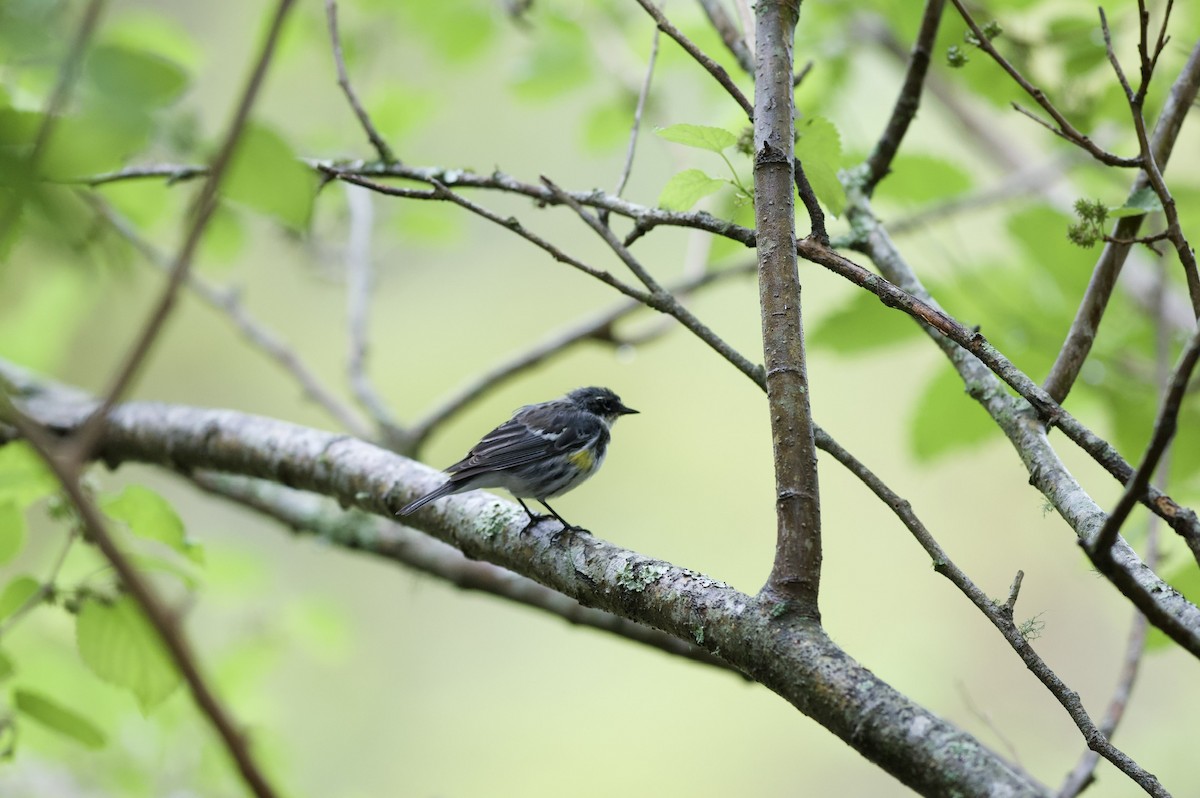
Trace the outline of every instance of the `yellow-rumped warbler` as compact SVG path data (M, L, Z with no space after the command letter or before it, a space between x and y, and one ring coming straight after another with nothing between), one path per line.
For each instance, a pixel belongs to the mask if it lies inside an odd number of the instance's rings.
M574 389L563 398L522 407L506 422L485 435L463 459L447 468L449 479L436 489L403 507L398 514L407 516L432 500L466 491L484 488L504 488L514 496L529 516L528 528L548 517L532 513L523 498L534 498L569 530L579 529L560 516L546 501L574 489L597 471L605 458L612 424L620 416L639 412L624 405L613 391L598 386Z

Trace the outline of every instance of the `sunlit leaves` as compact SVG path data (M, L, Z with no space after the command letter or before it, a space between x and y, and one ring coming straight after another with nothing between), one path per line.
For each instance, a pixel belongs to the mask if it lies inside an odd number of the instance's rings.
M123 595L111 604L93 600L85 603L76 617L76 642L81 657L88 667L102 679L132 692L143 712L148 713L172 693L180 682L179 674L169 659L158 637L132 598Z
M13 501L21 508L58 490L58 482L42 460L26 442L16 441L0 447L0 501Z
M103 510L110 517L125 523L135 535L161 543L197 563L203 563L203 549L197 544L187 539L182 521L169 503L162 497L148 488L137 484L126 487L118 496L104 499L101 504Z
M88 58L87 75L94 87L110 100L148 108L165 106L176 100L187 86L188 76L184 70L166 58L141 50L119 45L102 45L93 49Z
M10 499L6 501L0 499L0 564L6 564L12 561L20 552L24 545L26 535L24 514L16 502Z
M915 337L920 337L921 331L916 322L905 313L884 306L874 294L864 290L856 292L845 305L822 318L812 330L812 342L814 346L845 354L857 354L911 341Z
M239 202L271 216L288 226L297 229L306 229L310 218L318 180L309 168L299 161L291 148L279 134L264 125L250 123L243 132L222 186L222 193L226 198Z
M913 452L919 460L929 461L953 452L973 447L990 436L998 434L995 426L981 407L966 394L961 377L954 370L943 367L925 387L918 399L910 430L910 439Z
M796 143L795 156L800 162L818 200L831 215L840 216L845 207L846 201L845 191L838 177L842 154L840 133L832 122L822 117L810 117L797 125L798 139Z
M9 581L0 592L0 620L6 619L26 604L41 588L41 583L36 579L27 575L20 575Z
M966 171L947 159L925 154L912 154L900 153L893 160L890 173L880 182L878 192L882 196L917 203L927 203L948 198L969 190L972 185L972 178Z
M658 199L658 206L673 211L686 211L702 198L716 192L728 184L726 181L710 177L699 169L688 169L673 176L665 186Z
M15 689L12 696L14 706L21 714L34 720L45 727L92 749L102 748L106 742L106 738L102 731L84 716L42 693L26 689Z
M691 147L720 153L737 143L737 136L729 131L718 127L689 124L678 124L663 128L659 128L654 132L663 139Z

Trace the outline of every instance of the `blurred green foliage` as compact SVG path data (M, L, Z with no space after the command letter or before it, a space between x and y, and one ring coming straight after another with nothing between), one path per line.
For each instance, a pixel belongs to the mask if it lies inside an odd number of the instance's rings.
M45 115L83 4L7 0L0 13L0 355L49 374L71 367L97 385L110 363L86 348L98 327L122 331L143 283L129 267L139 256L94 204L99 201L169 253L197 189L197 180L131 179L88 188L80 181L129 167L203 164L222 132L262 24L260 7L234 3L158 8L111 2L65 105ZM377 127L405 162L481 170L518 160L533 183L540 169L572 189L611 184L624 155L652 31L638 9L621 0L539 0L515 20L491 0L360 1L339 3L344 50L360 96ZM63 511L53 478L25 446L0 445L0 754L20 760L26 750L118 795L162 795L156 773L165 767L201 794L234 794L235 778L198 720L147 623ZM1056 207L1026 198L994 206L963 234L949 206L1006 177L929 97L874 201L885 222L935 212L910 240L918 271L946 310L980 330L1035 380L1046 375L1088 282L1097 253L1071 245L1067 232L1076 222ZM260 276L268 257L287 262L267 316L301 318L300 331L323 343L334 337L316 322L342 313L323 302L305 306L292 284L326 278L310 261L330 260L320 225L343 226L346 209L303 159L376 157L336 91L321 3L297 8L283 60L239 145L196 266L236 283ZM815 65L796 90L798 153L821 204L836 218L846 206L839 175L872 145L893 102L900 66L885 47L908 48L919 24L919 3L805 1L796 43L797 60ZM519 284L491 266L489 243L457 210L439 205L390 203L381 214L382 262L405 277L409 305L388 306L388 319L430 305L443 325L535 334L580 315L585 299L553 300L552 278L533 271ZM746 118L674 43L663 37L629 193L634 201L680 211L698 206L750 227L750 159L736 149ZM902 359L896 383L851 391L850 406L912 390L915 399L899 409L910 457L931 470L1000 437L948 366L931 369L909 355L920 334L914 322L865 293L821 289L809 331L814 347L850 369L855 358ZM1135 151L1128 109L1110 71L1093 9L1050 0L989 2L997 46L1085 132L1100 131L1113 152ZM267 565L241 560L236 543L201 547L169 500L147 486L93 487L124 544L179 607L210 596L230 598L232 616L275 588ZM1158 314L1118 290L1072 402L1131 460L1137 460L1153 425L1164 341L1171 360L1183 334L1159 329ZM290 602L258 627L231 623L206 637L202 654L231 700L278 722L285 710L254 705L289 650L317 660L348 647L348 621L316 599ZM1025 159L1062 158L1070 146L1008 109L1034 105L970 39L960 19L948 11L938 37L932 76L985 110L1000 138L1021 139ZM1101 223L1131 213L1150 213L1150 227L1161 226L1156 198L1126 196L1132 176L1076 159L1065 178L1104 211ZM404 378L404 401L424 400L436 390L415 367L445 361L469 376L489 335L476 335L459 351L429 337L408 362L389 339L381 347ZM1168 477L1177 494L1193 498L1200 489L1200 401L1194 391L1185 404ZM669 3L668 13L750 93L753 86L696 8ZM1184 219L1200 218L1195 137L1180 146L1167 175ZM1147 100L1151 120L1187 52L1174 44L1166 51ZM1134 75L1134 9L1112 10L1119 56ZM714 270L754 255L743 245L718 238L701 261ZM425 251L457 247L467 277L433 275ZM1195 41L1200 13L1195 4L1176 4L1175 41ZM196 325L178 335L179 352L223 347ZM1200 594L1195 567L1171 567L1171 581L1195 599ZM714 306L704 307L737 331L756 328L756 318ZM564 136L578 153L541 165L547 141ZM308 754L275 749L270 738L260 748L274 770ZM205 388L242 379L232 367L204 379ZM520 301L540 307L508 318L496 308ZM294 388L263 390L261 413ZM1165 279L1178 289L1178 270L1168 255ZM665 254L655 268L665 272L679 258ZM1150 648L1169 652L1166 640L1152 635ZM712 176L714 153L729 173Z

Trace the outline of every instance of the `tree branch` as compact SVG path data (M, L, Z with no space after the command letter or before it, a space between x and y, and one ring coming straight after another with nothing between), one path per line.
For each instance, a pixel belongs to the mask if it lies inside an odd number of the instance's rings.
M869 198L877 185L890 171L890 166L908 129L918 110L928 69L944 6L944 0L926 0L920 28L912 48L907 71L898 97L889 120L866 163L867 173L863 191Z
M478 491L447 499L418 520L422 530L458 548L470 558L485 560L529 577L580 602L656 628L680 639L695 641L787 700L918 793L931 796L1002 791L1014 798L1046 798L1046 788L1020 775L978 741L907 699L839 649L813 621L785 611L777 600L752 598L708 577L620 548L584 533L555 538L550 524L523 534L525 515L515 506ZM98 454L111 465L134 460L176 469L208 469L261 478L328 495L343 505L390 518L396 506L435 485L441 477L427 467L354 439L231 411L214 411L144 403L130 403L113 408ZM59 435L72 433L92 409L91 403L57 402L51 394L25 385L21 406Z
M390 163L397 160L390 147L374 126L365 109L361 104L350 82L344 60L338 24L336 0L325 0L327 23L331 41L331 46L338 77L338 82L361 126L383 162Z
M748 75L754 75L754 57L752 53L736 23L730 18L720 0L698 0L705 14L727 48L734 57L741 69Z
M1020 571L1011 588L1008 602L999 605L979 588L951 559L916 515L909 502L898 495L849 453L835 445L822 447L854 474L886 505L891 509L931 558L934 570L946 578L975 605L1000 633L1030 671L1049 691L1065 710L1081 733L1090 749L1110 762L1151 795L1166 798L1171 798L1154 776L1109 742L1110 729L1103 731L1094 724L1077 693L1069 688L1036 652L1014 621L1013 611L1023 575Z
M81 463L90 459L92 447L101 436L107 410L124 395L156 340L174 305L180 287L186 278L194 255L209 221L217 207L217 191L235 150L272 58L285 19L295 0L279 0L262 47L219 148L210 165L207 176L192 209L192 220L160 297L129 350L92 418L79 429L72 445L75 459Z
M1132 167L1141 166L1140 158L1124 158L1105 151L1087 136L1078 131L1053 104L1041 89L1033 85L995 48L988 37L965 7L963 0L950 0L954 5L976 38L979 48L985 52L1041 107L1051 116L1056 126L1046 125L1051 131L1086 151L1099 161L1110 166Z
M490 563L467 559L459 550L436 539L383 519L354 511L346 512L328 499L264 481L209 472L192 473L189 479L203 490L252 509L287 526L299 534L310 534L343 548L364 551L434 577L465 591L476 591L553 615L571 624L596 629L669 654L743 675L722 659L695 644L601 610L584 607L575 600L531 580Z
M702 51L666 18L663 12L649 0L637 0L638 4L654 19L659 30L666 34L677 43L719 83L739 105L752 120L754 112L754 107L733 81L725 69L719 65Z
M766 386L771 424L776 493L777 535L774 561L763 595L793 599L801 616L820 619L818 602L822 556L819 487L801 314L801 288L796 270L794 133L792 93L793 41L799 14L799 0L759 0L756 6L755 156L754 173L760 310L766 374Z

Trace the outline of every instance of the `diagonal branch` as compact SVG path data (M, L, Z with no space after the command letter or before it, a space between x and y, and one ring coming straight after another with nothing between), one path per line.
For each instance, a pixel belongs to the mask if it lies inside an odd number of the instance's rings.
M975 584L952 560L916 515L909 503L893 491L854 457L835 444L822 447L854 474L897 516L930 557L935 571L945 577L976 606L1001 634L1030 671L1047 689L1067 712L1092 751L1108 760L1151 795L1166 798L1170 797L1155 777L1109 741L1112 729L1103 730L1098 728L1085 709L1078 693L1068 687L1031 646L1014 621L1013 611L1023 575L1019 571L1006 604L995 602Z
M739 67L748 75L754 75L754 56L737 24L728 14L719 0L698 0L705 14L727 48L737 61Z
M469 383L431 410L424 418L413 424L410 431L413 451L418 451L430 435L448 420L492 389L550 358L563 353L577 344L587 341L597 341L613 345L624 345L630 342L628 338L616 335L612 329L618 321L646 307L642 302L630 300L549 336L544 340L484 373L471 379ZM674 297L683 297L716 282L753 273L756 264L750 263L744 266L703 273L676 284L667 289ZM645 342L639 335L638 343Z
M332 50L338 77L338 82L361 126L384 164L397 161L390 147L375 127L353 88L350 82L343 55L338 23L336 0L325 0L325 5Z
M355 411L326 388L317 375L277 333L269 329L247 312L236 289L219 287L205 279L199 272L189 271L186 280L188 288L209 306L223 314L251 346L259 350L290 374L308 398L326 411L328 415L345 429L358 437L371 438L371 428ZM145 261L168 274L172 268L168 258L148 241L124 218L100 197L92 193L80 193L104 222L139 253Z
M1055 134L1083 149L1100 162L1111 166L1132 167L1141 166L1140 158L1126 158L1117 156L1102 149L1091 139L1076 129L1057 108L1041 89L1032 84L998 51L967 9L963 0L951 0L974 35L979 47L985 52L1041 107L1051 116L1055 125L1045 125ZM1022 110L1018 105L1017 110Z
M670 22L660 9L649 0L635 0L655 21L659 29L675 41L721 85L746 113L749 118L753 119L754 107L733 81L725 69L710 58L676 27Z
M191 223L172 267L170 275L159 299L118 369L102 401L86 424L79 429L73 442L74 456L80 463L90 459L92 448L100 438L108 409L124 395L157 339L171 311L208 223L216 209L218 188L229 165L272 58L285 20L295 0L280 0L271 20L263 45L237 105L220 146L210 165L207 176L193 207Z
M910 54L908 66L902 86L889 120L866 163L867 174L863 191L867 196L871 196L876 186L890 171L890 166L910 125L917 113L924 87L924 82L931 60L931 54L937 35L944 8L944 0L926 0L920 28Z

